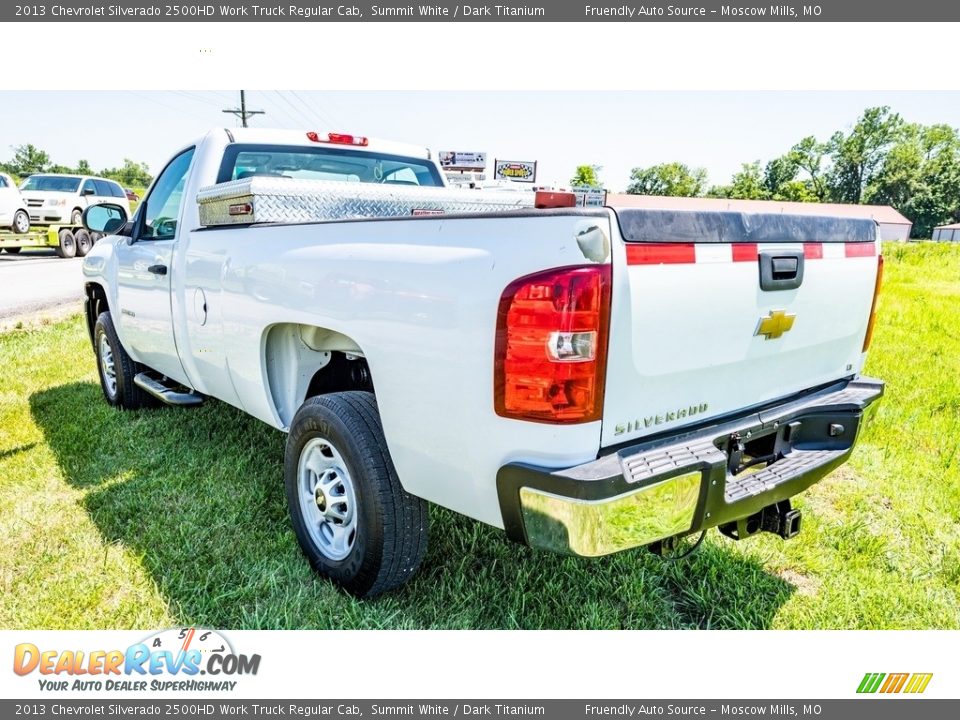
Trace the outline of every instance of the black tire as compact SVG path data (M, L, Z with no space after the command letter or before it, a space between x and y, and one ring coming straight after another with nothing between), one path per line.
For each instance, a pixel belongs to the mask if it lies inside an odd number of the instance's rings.
M20 247L7 247L5 249L7 253L15 255L19 253L23 249Z
M85 257L93 247L93 241L89 232L85 229L81 228L73 232L76 246L76 256L81 257Z
M82 210L76 207L71 214L71 226L82 226Z
M294 417L286 444L284 476L290 517L300 547L314 569L355 596L369 598L399 587L415 574L426 551L428 536L427 502L407 493L401 486L387 448L374 395L368 392L349 391L319 396L306 400ZM299 465L304 450L320 441L329 441L342 460L352 487L356 517L354 541L347 555L340 560L330 559L307 529L304 507L309 507Z
M90 235L92 243L95 244L104 236L102 233L96 232L90 232Z
M102 391L108 404L121 409L130 410L158 406L158 402L155 398L142 390L134 384L134 377L146 368L131 359L123 347L115 331L110 312L101 312L97 319L94 330L94 349ZM102 340L108 344L112 355L112 366L114 370L115 388L109 381L102 351Z
M17 210L14 215L13 221L11 225L11 232L18 234L25 234L29 232L30 226L30 219L28 213L23 210Z
M69 229L61 229L58 234L59 243L55 250L57 255L61 258L67 259L75 257L77 252L77 247L74 235Z

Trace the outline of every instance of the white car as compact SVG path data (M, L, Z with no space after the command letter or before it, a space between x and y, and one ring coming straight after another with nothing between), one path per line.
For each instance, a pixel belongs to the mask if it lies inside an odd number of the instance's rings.
M643 545L670 551L677 539L716 528L737 541L764 530L789 539L800 530L800 513L789 501L847 460L884 384L859 375L869 345L882 264L878 227L873 220L627 207L577 208L572 193L494 193L446 188L440 167L429 150L348 135L229 128L215 130L175 154L128 221L119 204L88 208L84 219L90 231L110 233L83 260L87 322L105 399L116 408L196 404L211 396L287 433L284 478L293 531L312 566L356 595L368 597L399 586L413 575L426 550L429 501L502 529L518 543L592 557Z
M76 175L46 174L36 174L28 177L22 184L20 190L26 200L30 221L35 224L59 224L79 226L83 210L92 205L109 203L121 206L129 216L129 203L126 193L118 183L104 178Z
M0 228L10 228L12 232L21 234L29 232L30 220L25 198L23 198L12 177L0 172Z

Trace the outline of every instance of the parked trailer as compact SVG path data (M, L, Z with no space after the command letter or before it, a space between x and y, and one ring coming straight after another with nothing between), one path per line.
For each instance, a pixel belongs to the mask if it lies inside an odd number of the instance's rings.
M36 228L27 233L19 234L0 230L0 249L11 254L17 254L24 248L36 248L49 247L54 249L59 257L64 258L83 257L89 252L95 242L100 238L99 234L90 232L81 225L51 225L46 227Z

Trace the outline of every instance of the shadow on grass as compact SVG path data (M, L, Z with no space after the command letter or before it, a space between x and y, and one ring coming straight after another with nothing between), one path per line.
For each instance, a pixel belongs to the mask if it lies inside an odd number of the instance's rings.
M2 460L20 453L26 452L35 447L37 443L36 442L18 446L0 451L0 460Z
M193 410L173 409L122 413L107 407L96 384L74 383L45 390L30 397L31 410L69 483L87 490L84 505L107 542L121 543L140 557L178 621L217 628L766 628L795 587L765 571L759 563L729 550L725 541L707 544L694 558L667 564L641 550L593 560L555 556L509 543L502 532L439 508L432 508L430 550L418 576L402 590L370 602L356 601L313 574L300 554L288 521L282 484L283 435L232 407L213 401Z

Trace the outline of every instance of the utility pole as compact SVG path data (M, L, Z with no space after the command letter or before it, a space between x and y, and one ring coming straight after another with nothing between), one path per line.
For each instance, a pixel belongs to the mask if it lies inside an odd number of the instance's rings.
M246 110L245 90L240 90L240 109L224 109L222 112L234 115L240 118L244 128L248 127L247 120L250 116L261 114L265 114L265 111L259 110Z

